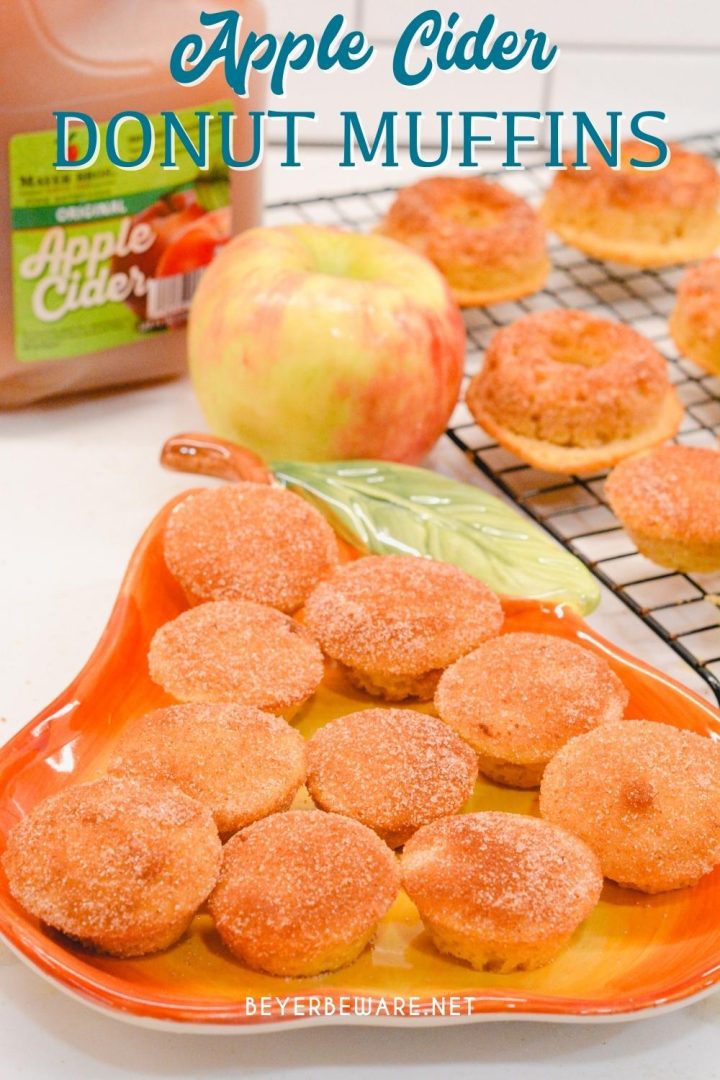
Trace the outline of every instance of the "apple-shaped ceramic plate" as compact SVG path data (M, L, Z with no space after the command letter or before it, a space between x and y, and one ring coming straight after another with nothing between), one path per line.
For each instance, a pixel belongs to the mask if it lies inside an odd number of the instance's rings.
M681 1005L712 990L720 979L720 868L692 888L651 897L606 883L600 904L555 962L537 972L504 975L481 973L436 952L412 904L402 892L380 926L374 946L350 966L331 974L301 979L276 978L251 971L225 951L206 911L200 910L186 935L169 951L139 959L118 959L94 955L38 923L11 898L4 875L0 874L0 933L11 948L41 974L85 1003L129 1021L175 1029L233 1033L336 1021L404 1025L514 1018L557 1020L633 1019L662 1008ZM109 623L92 657L74 682L0 751L0 849L11 826L41 800L68 785L102 776L109 753L125 725L148 711L171 701L148 677L146 654L154 630L186 607L182 593L166 569L162 554L162 532L174 499L153 520L134 552ZM630 691L629 716L654 720L693 730L706 737L720 739L720 713L697 695L603 640L564 604L507 599L505 631L533 631L560 635L604 655ZM346 685L330 664L323 685L295 722L306 737L330 719L371 703ZM467 809L491 809L537 814L537 793L511 790L480 780ZM190 471L204 471L206 464L196 446L184 463ZM237 477L236 461L209 470ZM393 1015L395 998L404 999L404 1014ZM342 541L346 558L359 556Z

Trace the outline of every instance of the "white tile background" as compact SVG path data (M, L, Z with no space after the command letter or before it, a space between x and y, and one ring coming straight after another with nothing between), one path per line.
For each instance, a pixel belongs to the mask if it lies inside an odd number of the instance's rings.
M319 33L332 15L342 11L353 28L361 28L376 47L376 57L368 67L356 73L307 71L290 73L286 98L275 107L317 111L317 122L302 129L304 142L334 143L340 141L341 127L340 109L357 109L369 128L383 109L418 109L429 114L442 109L536 110L585 108L601 129L604 112L618 108L628 115L643 109L659 109L668 113L667 133L676 137L720 129L720 0L497 0L480 3L467 0L333 0L266 0L271 30L278 34L290 29ZM445 14L458 10L466 28L474 29L488 12L494 12L502 29L524 30L529 27L544 30L560 48L560 57L550 72L539 73L526 66L514 72L442 72L419 88L400 88L393 78L391 68L392 49L398 35L414 15L433 6ZM432 145L432 122L428 120L427 145Z

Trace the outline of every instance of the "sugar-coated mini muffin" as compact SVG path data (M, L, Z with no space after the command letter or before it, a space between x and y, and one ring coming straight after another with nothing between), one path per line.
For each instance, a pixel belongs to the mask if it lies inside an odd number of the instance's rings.
M482 370L472 379L467 392L467 405L481 426L504 447L532 466L551 472L574 474L610 467L626 457L671 438L678 431L684 408L669 381L666 362L650 341L630 327L576 310L554 310L532 313L497 331L490 342Z
M138 779L108 778L64 789L40 803L10 831L2 861L12 895L31 914L49 926L98 951L123 957L138 956L168 948L183 935L193 916L217 882L222 848L210 810L174 787Z
M674 340L680 352L711 374L720 375L720 258L712 257L686 270L678 286L675 306L670 318L670 329Z
M152 712L131 724L123 733L108 765L110 774L141 777L173 784L209 808L221 835L225 836L269 814L288 809L306 774L306 744L302 736L283 719L252 707L225 703L174 705Z
M547 765L541 786L540 805L542 816L581 837L598 854L605 875L622 885L650 893L691 886L720 863L720 746L712 740L693 733L650 721L622 721L606 724L569 742Z
M472 749L439 720L421 713L399 709L368 709L339 718L321 728L308 743L308 789L314 801L321 809L353 817L372 829L391 847L399 847L421 826L439 817L457 812L472 793L478 772L476 756Z
M621 719L629 698L627 690L602 657L570 641L551 635L520 632L503 635L486 643L451 666L442 674L434 700L440 717L478 751L480 771L497 782L522 788L538 787L547 762L571 738L608 721Z
M439 951L467 961L473 968L504 973L538 968L552 960L597 905L603 884L599 860L586 844L568 832L536 818L499 812L482 812L443 818L421 828L406 844L402 860L403 883Z
M441 670L499 631L504 618L499 600L483 583L451 565L418 556L368 556L341 568L313 592L306 607L306 622L328 657L339 662L353 684L371 694L399 701L407 697L432 698Z
M567 155L565 170L556 173L542 208L544 222L567 243L596 258L612 260L640 267L655 267L691 261L709 255L720 242L720 218L718 211L720 180L714 164L706 157L671 143L671 159L660 169L633 167L631 160L652 161L658 156L655 148L635 140L628 140L622 145L620 170L611 168L594 147L587 154L588 169L579 169L572 166L574 155Z
M240 831L225 846L221 875L209 902L221 939L232 953L251 968L279 976L309 976L337 969L354 961L370 941L379 922L396 897L401 879L394 854L370 829L347 817L315 811L296 810L270 816Z
M621 463L612 472L605 485L605 493L612 508L641 552L655 563L678 571L709 572L720 570L720 452L712 449L679 445L667 445Z
M283 712L297 708L314 693L323 677L323 660L319 647L306 630L292 618L272 608L246 601L216 601L192 608L158 629L151 642L148 659L151 678L180 702L232 701L273 712Z
M545 231L539 215L526 201L497 184L474 178L439 177L422 180L401 190L380 227L380 231L410 246L430 259L445 276L457 301L464 306L487 305L526 296L542 288L550 269L546 250Z
M339 557L335 534L320 512L303 499L289 491L261 484L242 482L218 488L191 492L170 514L164 533L164 555L167 566L182 586L191 603L219 600L248 600L268 605L289 613L300 607L317 583L335 567Z

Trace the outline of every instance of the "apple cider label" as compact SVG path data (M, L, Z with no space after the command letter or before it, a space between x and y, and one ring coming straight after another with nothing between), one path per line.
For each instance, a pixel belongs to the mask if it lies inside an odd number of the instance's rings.
M224 162L218 125L205 120L232 109L232 102L224 101L176 114L178 122L169 129L162 115L146 118L152 129L142 141L152 145L152 157L141 169L117 169L108 156L107 125L99 124L95 148L89 145L90 133L85 125L69 126L64 153L68 161L89 161L83 169L55 168L57 142L56 131L16 134L9 142L9 160L14 331L16 359L27 362L63 359L122 345L184 323L190 302L204 269L231 234L229 171ZM111 155L126 162L137 159L141 137L134 124L126 124L112 131Z

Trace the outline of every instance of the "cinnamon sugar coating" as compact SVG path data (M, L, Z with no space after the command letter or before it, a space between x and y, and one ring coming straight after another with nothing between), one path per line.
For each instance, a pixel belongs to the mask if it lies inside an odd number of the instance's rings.
M346 816L299 810L270 816L237 833L225 847L221 875L209 903L222 941L240 960L256 970L283 976L311 975L333 970L354 961L370 940L378 923L396 898L401 878L393 852L369 829Z
M268 814L288 809L306 775L306 753L304 738L283 719L252 707L223 703L172 706L152 712L131 724L123 733L109 761L108 772L121 776L134 776L173 784L209 808L221 835L226 836Z
M527 202L499 185L480 179L439 177L422 180L400 191L379 230L412 247L430 259L444 275L460 304L488 304L528 295L542 287L549 271L544 228L537 213Z
M466 403L481 424L486 415L515 434L547 442L560 447L595 447L632 436L649 427L671 389L665 361L651 342L630 327L574 310L554 310L533 313L496 332L488 348L483 369L471 380Z
M661 169L635 168L630 159L650 161L656 157L655 148L630 139L623 143L620 169L611 169L595 147L587 153L588 169L576 169L572 165L574 154L566 156L566 169L556 173L542 208L542 215L547 225L568 243L597 258L611 259L633 265L651 267L689 261L710 254L720 241L720 217L718 213L720 178L713 163L701 155L687 151L677 144L670 144L671 158Z
M318 510L294 493L267 485L241 482L219 488L193 491L175 507L169 517L164 534L164 557L169 570L182 586L191 603L215 600L248 600L268 605L289 613L300 607L317 583L334 568L338 560L337 542L333 530Z
M151 678L180 702L231 701L275 712L296 708L314 693L323 677L323 660L319 647L305 628L288 616L274 609L246 601L217 601L192 608L158 629L151 642L148 659Z
M39 804L11 830L2 861L12 895L28 912L50 926L96 950L119 956L139 956L169 947L185 932L194 914L215 885L220 865L221 845L210 811L174 787L141 779L108 778L64 789Z
M670 444L623 462L615 468L605 483L605 493L612 508L641 551L659 564L673 569L711 572L720 568L720 452L709 448Z
M487 642L449 667L441 678L434 701L440 717L475 748L480 758L480 771L499 782L521 787L538 787L546 763L571 738L608 721L622 718L630 695L602 657L570 641L550 635L523 632L506 634Z
M482 582L451 565L418 556L368 556L339 569L329 580L322 582L309 598L305 611L306 622L326 654L343 665L352 680L367 691L396 701L412 695L431 699L441 670L500 630L504 616L498 599Z
M720 258L712 257L686 270L678 286L675 306L670 319L670 329L676 344L681 352L711 374L720 374Z
M587 845L568 832L536 818L499 812L482 812L443 818L420 829L407 843L402 859L403 883L439 950L464 959L477 969L506 972L537 968L552 959L598 902L603 884L599 861Z
M599 856L605 875L622 885L650 893L691 886L720 863L720 746L713 740L688 731L649 721L623 721L606 724L569 742L547 765L541 786L540 807L543 818L565 828L582 838Z
M428 715L401 709L368 709L344 716L326 725L313 736L308 745L308 789L314 801L321 809L353 817L374 830L391 847L400 846L422 825L441 816L457 812L472 793L478 772L476 754L442 722Z

